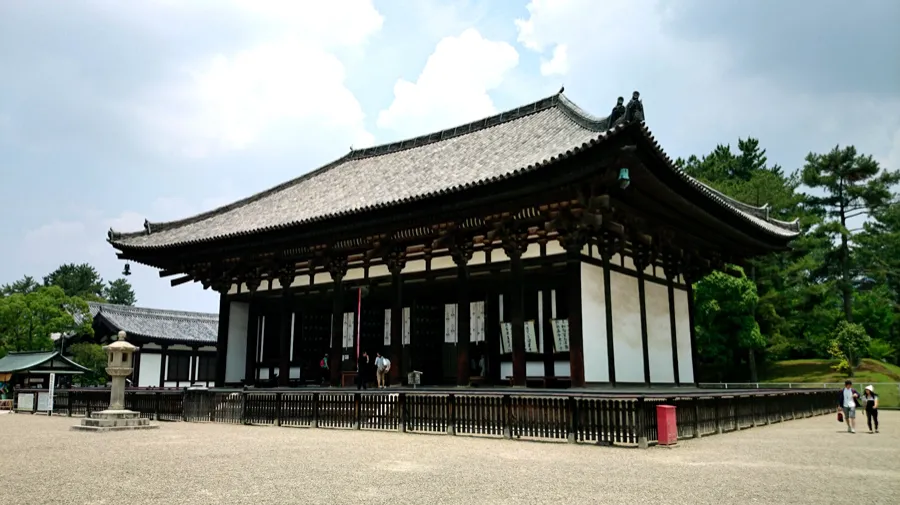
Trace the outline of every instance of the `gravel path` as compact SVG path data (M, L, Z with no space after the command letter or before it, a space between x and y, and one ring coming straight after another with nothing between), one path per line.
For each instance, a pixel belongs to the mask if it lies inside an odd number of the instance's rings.
M846 433L831 415L683 442L677 447L644 450L430 435L163 422L160 430L103 434L73 432L68 429L78 419L17 414L0 416L0 457L5 465L0 484L0 504L302 504L534 504L567 503L575 505L593 503L664 504L900 504L900 412L881 412L884 431L877 435Z

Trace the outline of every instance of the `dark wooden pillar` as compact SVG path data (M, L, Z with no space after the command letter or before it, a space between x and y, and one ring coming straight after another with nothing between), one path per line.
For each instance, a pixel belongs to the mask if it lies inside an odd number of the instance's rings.
M159 387L165 387L165 382L167 367L168 345L161 345L161 352L159 376Z
M259 286L259 279L249 279L245 281L251 296L249 304L248 325L247 330L245 363L244 384L248 386L255 386L257 374L258 348L258 340L260 329L259 321L261 313L259 305L259 300L253 296Z
M676 386L680 386L680 380L678 354L677 332L675 308L674 289L674 282L677 275L677 271L671 263L667 262L665 273L667 280L667 287L669 314L669 318L671 337L671 342L673 366L673 375Z
M223 286L220 291L217 344L216 347L216 362L215 381L214 383L216 387L223 387L225 383L229 334L230 314L230 303L228 299L227 292L228 288Z
M140 370L141 360L141 353L142 349L139 345L139 347L133 355L133 370L131 376L132 386L139 387Z
M649 387L651 383L649 355L648 330L647 326L646 305L644 270L648 264L645 250L639 246L636 251L633 259L637 272L637 276L641 330L641 336L643 363L644 386Z
M554 342L553 336L552 317L553 289L545 283L541 292L542 329L543 335L542 342L543 348L544 370L544 375L550 377L555 376L555 363L553 350ZM551 270L547 269L548 273Z
M401 374L401 369L403 361L403 294L402 271L406 263L405 248L396 248L384 257L391 275L392 283L392 293L390 317L390 352L391 368L389 373L391 385L402 385Z
M696 388L699 384L699 354L698 356L695 328L695 317L694 296L692 283L694 276L685 274L685 280L687 291L688 314L689 320L689 330L692 358L693 382Z
M343 280L347 271L347 260L343 257L330 257L327 263L327 268L333 281L332 302L332 320L331 329L332 339L330 363L331 378L332 386L341 386L341 377L343 346L342 348L343 328L344 299Z
M604 234L604 241L601 245L600 249L602 258L604 290L606 334L609 382L612 387L616 387L616 369L612 305L610 260L614 250L614 244L610 243L608 235Z
M513 386L526 386L526 363L524 335L525 322L524 317L524 271L522 256L527 247L527 235L514 233L506 237L503 244L504 250L510 259L511 273L508 285L509 300L503 304L509 303L509 312L512 329L512 354Z
M473 248L471 243L462 242L454 244L451 248L451 255L457 266L457 386L468 386L471 375L469 353L471 325L469 274L468 263L471 259L473 252ZM524 350L524 332L523 334L523 352Z
M282 290L281 297L280 315L281 321L279 339L279 366L278 387L289 387L291 358L290 352L291 342L291 335L293 327L292 314L293 316L293 297L289 286L293 283L294 275L294 265L289 265L280 276L279 281Z
M290 351L292 324L292 317L291 306L292 296L289 294L283 294L280 313L281 323L279 338L279 356L278 379L277 383L279 387L289 387L290 377L291 360Z
M581 268L581 250L587 242L587 233L577 229L561 235L561 242L566 251L567 257L565 278L566 278L569 337L570 368L571 384L573 388L585 386L584 358L583 317L582 291L581 286L582 281Z
M499 312L499 295L496 289L489 287L486 291L484 305L485 329L485 342L486 354L485 365L486 369L485 376L486 380L491 384L498 384L501 382L500 365L500 332L501 318ZM491 277L491 284L496 285L496 277L492 272Z

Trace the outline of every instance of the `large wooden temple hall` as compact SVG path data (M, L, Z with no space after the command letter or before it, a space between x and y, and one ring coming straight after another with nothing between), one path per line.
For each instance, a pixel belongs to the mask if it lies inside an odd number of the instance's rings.
M108 239L123 259L155 267L176 286L193 280L220 293L216 386L287 386L319 377L319 359L329 355L331 385L341 385L342 371L354 371L358 351L380 352L392 359L391 384L402 384L410 371L422 371L422 385L605 386L696 386L697 368L691 283L712 270L784 247L798 234L798 225L769 218L767 210L735 201L681 172L661 149L644 124L643 105L636 91L626 106L621 99L608 118L589 115L560 93L482 120L398 142L350 152L338 160L268 190L209 212L169 223L146 222L142 231L123 233L110 230Z

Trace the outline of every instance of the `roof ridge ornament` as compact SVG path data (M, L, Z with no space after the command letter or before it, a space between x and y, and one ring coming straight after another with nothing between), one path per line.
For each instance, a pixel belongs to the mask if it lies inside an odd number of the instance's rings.
M631 99L628 104L623 106L624 98L620 96L608 119L608 129L633 122L644 122L645 118L643 105L639 91L634 91Z
M143 225L145 232L145 234L149 235L152 231L151 229L151 225L148 219L145 218Z

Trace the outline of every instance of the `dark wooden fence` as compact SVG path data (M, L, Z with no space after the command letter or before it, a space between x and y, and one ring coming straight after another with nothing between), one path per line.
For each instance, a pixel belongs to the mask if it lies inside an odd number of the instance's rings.
M732 431L834 412L837 394L830 390L761 391L731 392L726 396L706 393L687 393L675 395L636 395L582 392L489 391L423 390L353 392L332 389L280 390L189 389L185 390L126 390L126 407L148 418L159 420L301 427L379 430L593 443L603 445L633 445L644 447L657 441L656 406L675 405L679 438L684 439ZM87 415L108 405L109 390L84 388L55 391L54 413L65 415Z

